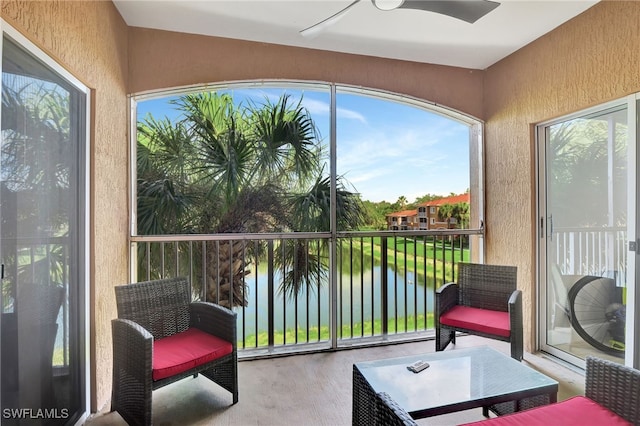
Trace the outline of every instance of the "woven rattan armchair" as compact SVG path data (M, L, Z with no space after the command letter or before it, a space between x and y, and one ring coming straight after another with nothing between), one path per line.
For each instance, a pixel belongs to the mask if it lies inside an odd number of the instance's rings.
M435 309L436 351L443 351L449 343L455 343L456 331L511 342L511 357L519 361L523 359L523 339L522 298L521 291L517 289L517 268L512 266L459 263L456 283L448 283L436 290Z
M585 396L612 411L621 417L635 425L640 425L640 370L592 356L586 356L585 386Z
M111 410L118 412L127 423L134 425L151 425L152 391L188 376L195 376L200 373L232 393L233 404L238 402L236 323L236 314L228 309L211 303L191 301L191 286L186 278L170 278L115 287L118 319L112 320L113 346L113 381ZM177 356L181 361L175 362Z

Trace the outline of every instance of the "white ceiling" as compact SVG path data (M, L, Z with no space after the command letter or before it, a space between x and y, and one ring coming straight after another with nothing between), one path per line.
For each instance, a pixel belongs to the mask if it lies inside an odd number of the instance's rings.
M133 26L287 45L476 69L484 69L596 4L599 0L499 0L502 4L473 24L442 15L418 10L401 9L390 11L380 11L368 0L362 0L350 9L342 18L315 37L303 37L299 31L327 18L350 4L354 0L161 0L114 0L115 5L128 25Z

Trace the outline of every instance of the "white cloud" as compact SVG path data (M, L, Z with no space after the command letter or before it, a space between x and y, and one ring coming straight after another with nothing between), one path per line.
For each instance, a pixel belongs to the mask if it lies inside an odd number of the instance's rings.
M313 115L316 114L328 116L330 112L330 103L316 99L312 99L307 97L303 97L302 105ZM364 115L357 111L345 108L336 107L337 119L342 119L355 120L367 125L367 121Z
M366 200L395 202L399 196L405 196L411 203L418 197L430 194L447 195L451 192L462 192L469 187L469 174L467 140L466 135L444 128L440 129L402 128L396 124L379 129L364 127L351 132L351 139L343 138L338 141L338 169L362 196Z
M319 115L328 116L330 112L330 105L326 102L318 100L303 97L302 105L313 115Z
M338 119L342 118L346 119L355 120L359 121L364 124L367 124L367 121L364 115L356 111L338 107L336 109Z

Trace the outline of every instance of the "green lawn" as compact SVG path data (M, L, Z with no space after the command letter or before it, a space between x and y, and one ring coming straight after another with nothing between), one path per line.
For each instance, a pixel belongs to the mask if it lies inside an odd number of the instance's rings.
M466 262L470 260L469 248L464 247L460 249L459 241L455 243L452 249L450 242L414 240L409 238L389 238L387 248L387 266L400 273L413 272L417 277L419 283L432 282L433 278L437 284L452 276L453 264L461 262ZM354 242L352 246L347 244L343 245L342 250L343 259L355 260L343 266L343 271L350 273L358 273L358 262L362 258L365 270L370 266L372 257L374 265L380 265L382 257L382 246L380 237L364 238L362 244Z
M354 323L352 332L350 324L344 324L338 338L365 337L373 336L382 334L382 321L378 319L372 322L370 321L364 321L364 332L362 332L363 323ZM413 314L406 318L407 325L405 329L405 317L399 317L396 323L393 319L388 319L388 334L401 333L406 331L425 330L424 325L424 314L419 314L417 318L418 324L416 328L416 318ZM297 342L309 342L326 341L330 340L329 326L323 326L319 328L317 326L308 328L308 337L306 328L298 327L297 334ZM274 331L274 345L284 345L285 334L281 329ZM268 332L265 331L258 334L258 347L264 347L268 346L269 338ZM296 341L296 330L290 328L286 330L286 343L289 344ZM246 337L246 347L254 347L256 338L255 334ZM427 329L434 328L433 313L427 314ZM320 335L318 339L318 332Z

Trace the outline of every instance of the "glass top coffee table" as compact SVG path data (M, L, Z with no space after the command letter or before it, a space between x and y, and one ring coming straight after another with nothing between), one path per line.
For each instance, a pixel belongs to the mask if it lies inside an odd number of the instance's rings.
M352 421L354 425L375 425L375 394L385 392L415 419L444 414L483 406L485 416L489 408L499 414L503 414L555 402L557 398L558 382L496 350L486 346L458 349L419 355L357 363L353 367L353 402ZM429 363L430 367L418 373L410 372L405 366L422 359Z

